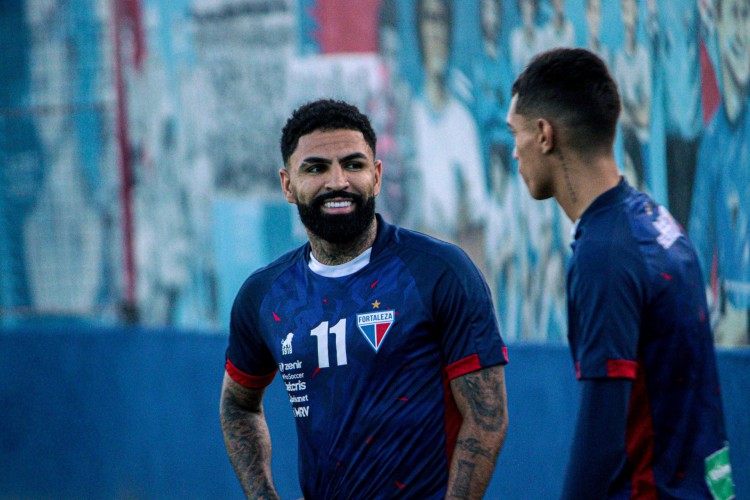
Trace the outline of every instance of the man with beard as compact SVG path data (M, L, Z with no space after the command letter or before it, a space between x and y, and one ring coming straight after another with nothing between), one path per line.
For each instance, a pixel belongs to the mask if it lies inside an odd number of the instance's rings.
M306 499L370 498L481 498L490 480L507 428L504 370L508 354L500 336L490 294L484 279L465 253L453 245L389 224L375 212L375 199L381 187L382 163L375 159L376 137L368 119L356 107L340 101L320 100L303 105L294 112L282 131L281 148L284 167L280 169L281 188L288 202L296 204L310 242L252 274L238 292L232 311L221 403L221 421L228 454L247 496L254 498L278 498L271 475L271 443L261 403L264 391L279 370L287 390L296 420L301 488Z

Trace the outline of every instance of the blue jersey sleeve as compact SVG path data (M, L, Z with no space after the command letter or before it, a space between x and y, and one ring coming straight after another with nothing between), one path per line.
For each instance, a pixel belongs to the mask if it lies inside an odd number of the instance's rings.
M247 387L260 388L269 385L276 374L276 366L271 354L259 333L259 327L257 321L257 312L260 306L257 302L252 276L245 283L237 294L231 311L229 343L226 354L226 371L234 381Z
M507 351L502 340L489 289L482 275L464 252L456 247L450 247L445 254L447 264L438 276L432 293L433 303L433 313L447 375L451 379L482 368L507 363Z
M235 381L247 387L260 388L270 384L276 373L276 362L264 336L265 328L260 318L260 311L264 300L275 280L306 250L302 247L286 254L270 265L253 273L243 284L236 297L231 311L229 343L226 353L226 371Z
M621 244L622 240L615 238L588 240L576 249L568 280L570 341L576 367L576 374L579 379L612 378L635 379L639 330L645 295L643 280L645 265L635 246Z

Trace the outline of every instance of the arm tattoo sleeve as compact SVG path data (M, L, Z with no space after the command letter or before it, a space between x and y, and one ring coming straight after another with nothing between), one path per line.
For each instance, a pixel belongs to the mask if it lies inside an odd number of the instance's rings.
M234 382L225 375L220 405L220 418L225 443L228 455L245 493L249 498L268 499L278 499L271 476L271 442L261 403L264 390L246 388Z
M456 499L481 499L491 479L497 458L505 437L507 426L506 396L503 366L496 366L483 369L458 377L451 382L451 388L458 408L463 418L451 462L447 498Z

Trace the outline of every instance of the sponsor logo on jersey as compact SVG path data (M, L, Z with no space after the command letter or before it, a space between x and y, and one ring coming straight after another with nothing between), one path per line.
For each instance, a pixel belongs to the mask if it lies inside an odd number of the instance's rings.
M295 417L299 418L303 418L308 416L309 414L309 406L303 406L301 407L294 407L293 410Z
M357 316L357 324L358 328L373 349L377 352L382 344L394 321L395 315L395 310L390 310L386 311L381 311L359 314Z
M714 499L721 500L730 500L735 498L734 487L731 466L729 458L729 446L725 447L715 452L705 459L705 479Z
M659 233L657 237L657 241L664 249L669 249L673 244L681 235L680 227L665 207L659 206L658 210L659 214L655 221L651 222Z
M279 365L279 370L282 372L290 370L297 370L302 368L302 361L300 360L296 360L296 361L289 363L280 362Z
M282 355L290 355L293 353L292 344L292 340L294 336L293 332L289 332L284 340L281 341L281 345Z

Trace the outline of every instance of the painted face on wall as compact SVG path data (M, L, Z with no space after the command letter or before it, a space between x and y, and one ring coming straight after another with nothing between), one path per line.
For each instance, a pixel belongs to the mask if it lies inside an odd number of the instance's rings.
M724 97L729 99L740 98L746 96L750 79L750 3L746 0L720 0L718 4L718 14L716 20L720 55L722 63L722 70L724 93L734 94Z
M536 4L535 0L520 0L520 6L519 4L522 20L524 26L529 27L533 26L535 24L536 10Z
M621 14L622 20L626 30L631 33L634 33L637 25L638 13L636 0L621 0Z
M588 0L586 8L586 18L589 30L591 34L594 38L598 38L600 32L601 18L601 4L600 0Z
M448 24L448 13L446 9L446 5L440 0L423 0L423 14L420 20L421 26L422 45L424 53L424 64L426 72L433 75L442 75L446 73L448 65L450 46L450 27Z
M499 0L480 0L480 18L483 37L488 40L497 41L498 35L500 30L501 18L500 5Z

